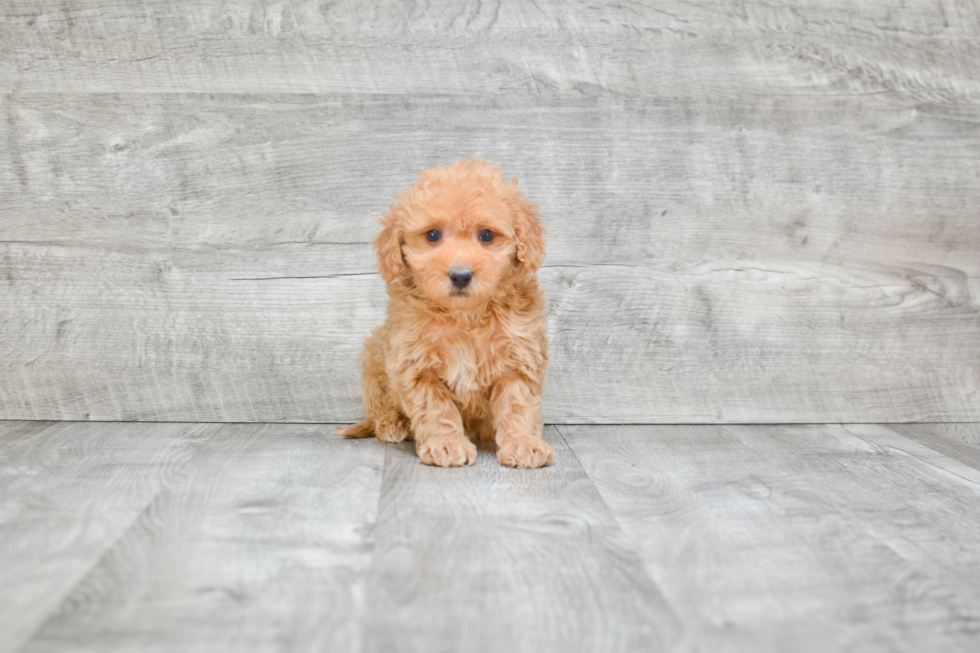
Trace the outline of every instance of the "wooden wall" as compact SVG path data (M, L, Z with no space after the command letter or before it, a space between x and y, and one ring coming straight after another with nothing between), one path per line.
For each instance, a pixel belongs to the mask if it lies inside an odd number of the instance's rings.
M550 301L549 324L553 355L543 408L549 422L980 421L980 4L966 0L649 3L529 2L179 2L175 0L9 0L0 5L0 419L247 421L346 421L360 417L357 356L366 333L382 318L385 295L369 249L377 215L420 169L472 155L487 158L516 177L541 208L551 235L541 278Z

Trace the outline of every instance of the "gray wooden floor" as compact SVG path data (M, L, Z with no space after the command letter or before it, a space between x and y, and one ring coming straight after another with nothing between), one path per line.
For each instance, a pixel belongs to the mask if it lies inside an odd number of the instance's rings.
M422 467L409 446L337 439L331 425L0 422L0 651L563 651L977 651L980 632L980 425L550 426L545 435L556 451L555 466L534 472L502 468L484 451L473 468L446 470Z

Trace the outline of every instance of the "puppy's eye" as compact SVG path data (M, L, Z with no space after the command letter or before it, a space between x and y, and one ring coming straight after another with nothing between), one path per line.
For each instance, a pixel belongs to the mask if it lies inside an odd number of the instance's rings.
M439 241L441 238L441 231L434 229L427 231L425 235L428 242L433 243Z
M486 243L492 242L494 238L494 233L489 230L485 229L480 231L479 236L479 241Z

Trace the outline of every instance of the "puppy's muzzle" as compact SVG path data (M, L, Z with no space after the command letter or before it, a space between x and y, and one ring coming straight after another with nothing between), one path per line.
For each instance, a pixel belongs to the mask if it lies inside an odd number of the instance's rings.
M461 290L467 287L472 280L473 275L471 269L461 268L453 268L450 270L449 277L451 282L456 288Z

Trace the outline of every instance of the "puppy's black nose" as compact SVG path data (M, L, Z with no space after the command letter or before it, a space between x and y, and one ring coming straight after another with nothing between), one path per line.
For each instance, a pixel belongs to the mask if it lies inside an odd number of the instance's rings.
M469 285L472 279L472 273L470 270L461 268L455 268L450 271L449 277L453 285L458 289L462 289Z

